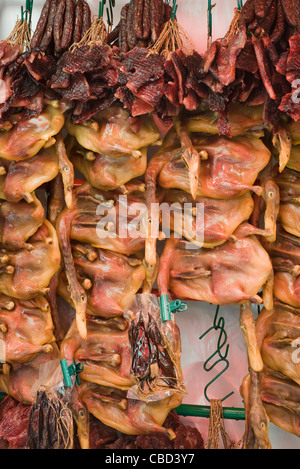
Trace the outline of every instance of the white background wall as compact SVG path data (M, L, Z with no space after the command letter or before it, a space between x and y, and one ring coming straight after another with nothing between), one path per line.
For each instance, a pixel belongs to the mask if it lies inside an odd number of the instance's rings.
M185 400L186 403L204 405L208 404L203 395L204 387L224 366L214 368L209 374L203 370L203 365L206 359L215 351L219 333L213 331L204 339L200 342L199 338L213 323L215 308L203 303L189 303L189 310L179 315L177 320L182 332L182 356L185 379L189 393ZM242 407L243 403L239 394L239 388L242 377L247 373L247 355L244 340L239 329L239 312L237 307L221 308L220 313L225 319L225 325L230 347L228 358L230 365L228 369L209 391L210 398L221 398L229 392L234 391L234 395L224 402L224 406L231 406ZM192 39L198 52L205 52L207 41L207 0L178 0L178 20ZM213 10L213 39L223 36L227 31L233 16L234 9L237 5L236 0L215 0L216 6ZM20 12L21 5L26 3L19 0L0 0L0 39L4 39L9 35ZM300 439L286 433L271 424L270 435L273 448L284 449L300 448ZM231 438L237 440L242 437L244 429L244 422L226 421L226 428ZM205 441L207 437L208 419L187 419L187 421L192 420L202 433ZM33 23L34 28L44 0L34 0ZM114 10L115 26L119 20L120 10L127 0L116 0L116 6ZM88 0L93 12L97 14L99 2L94 0Z

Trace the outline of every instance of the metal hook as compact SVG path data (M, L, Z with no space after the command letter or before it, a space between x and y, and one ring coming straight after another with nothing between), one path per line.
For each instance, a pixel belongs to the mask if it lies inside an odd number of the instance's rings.
M106 0L101 0L99 3L99 13L98 17L100 20L103 16L104 11L104 7L106 3Z
M239 10L241 10L243 7L243 0L237 0L237 5Z
M109 0L109 8L106 8L107 16L107 22L109 26L112 26L113 24L113 8L115 5L115 0Z
M226 347L224 354L222 350L225 345L227 341L227 334L225 330L225 321L223 317L218 317L220 306L218 305L216 309L213 325L204 333L199 337L200 340L204 338L212 329L216 331L220 330L221 332L218 339L217 346L217 350L205 361L204 366L204 370L208 372L212 370L216 365L223 362L226 366L204 387L204 395L207 401L210 402L207 392L209 388L229 367L229 362L227 358L229 350L229 343ZM225 401L225 400L235 393L232 391L222 398L221 402ZM209 366L210 361L218 354L219 359Z
M170 18L174 21L176 17L177 9L178 9L177 0L173 0L173 4Z

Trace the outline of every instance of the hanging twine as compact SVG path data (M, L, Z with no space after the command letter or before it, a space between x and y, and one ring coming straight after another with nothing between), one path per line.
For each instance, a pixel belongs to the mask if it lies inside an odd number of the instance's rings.
M100 18L95 18L92 23L91 26L83 37L80 42L74 44L70 47L71 52L78 48L78 47L85 46L103 45L108 34L107 28L104 22L102 15Z
M6 40L7 43L14 45L18 45L22 53L25 49L29 49L31 38L29 27L29 26L26 20L22 19L18 19L13 30Z
M208 440L205 446L205 449L221 449L221 438L223 443L224 449L239 449L241 445L242 440L237 443L230 439L227 433L225 428L225 424L223 414L223 410L222 401L219 399L211 399L210 403L211 407L210 412L209 429L208 436Z
M237 33L239 29L239 21L240 19L241 11L239 8L235 8L234 12L234 16L229 28L229 29L226 34L225 37L228 37L233 35Z
M167 22L166 22L160 35L158 39L154 45L149 48L149 54L153 53L164 56L166 59L172 53L179 49L188 54L188 55L192 53L195 48L193 42L184 29L179 24L176 19L169 18L171 19Z

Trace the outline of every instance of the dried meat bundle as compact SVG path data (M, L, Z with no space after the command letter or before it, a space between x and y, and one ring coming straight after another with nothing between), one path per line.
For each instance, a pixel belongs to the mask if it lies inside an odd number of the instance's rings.
M49 56L49 55L59 57L75 43L80 42L91 25L91 11L88 3L84 0L46 0L43 7L30 43L31 50L38 50Z
M115 57L112 49L108 45L101 43L79 45L73 49L66 51L57 62L56 70L51 79L49 87L67 108L68 115L74 123L79 123L88 121L99 112L108 108L117 100L114 96L116 87L119 82L119 62Z
M212 110L219 111L219 121L220 133L230 135L230 126L227 113L229 103L238 102L248 105L259 104L264 104L264 119L276 132L283 114L288 115L296 121L299 117L299 107L298 100L293 99L297 92L295 81L298 77L297 56L299 33L299 27L300 5L298 0L294 2L285 2L281 0L271 0L267 2L261 2L257 0L248 0L240 11L237 10L230 28L225 37L214 41L206 52L204 70L207 74L204 81L208 87L208 96L207 100Z
M130 372L135 384L130 389L128 393L128 397L148 402L159 401L173 394L186 394L181 367L181 343L180 332L173 314L165 323L161 319L161 312L157 298L153 295L145 293L136 295L125 314L125 316L130 324L128 333L131 352L131 363Z

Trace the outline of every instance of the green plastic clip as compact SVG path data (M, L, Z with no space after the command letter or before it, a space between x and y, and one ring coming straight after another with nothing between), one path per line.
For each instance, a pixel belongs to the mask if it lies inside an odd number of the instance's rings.
M79 377L79 373L83 372L84 367L82 363L80 363L76 364L74 359L72 365L68 366L66 360L64 359L60 362L62 368L65 386L66 387L70 387L72 386L72 382L71 378L74 374L75 376L76 384L79 385L81 384Z
M166 295L161 295L159 299L160 308L161 316L161 321L164 322L170 320L171 320L171 313L181 312L186 311L188 307L186 303L185 303L180 300L176 300L172 302L169 301L169 297Z

